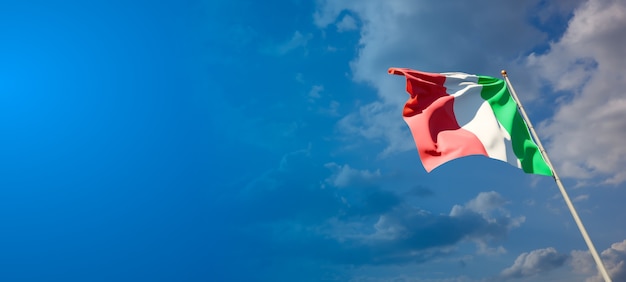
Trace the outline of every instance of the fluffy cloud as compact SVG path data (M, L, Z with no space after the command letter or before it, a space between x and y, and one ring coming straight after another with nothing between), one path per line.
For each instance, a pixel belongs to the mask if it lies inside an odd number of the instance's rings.
M308 94L308 97L314 100L315 99L319 99L321 96L321 91L322 93L324 91L324 87L321 85L314 85L311 89Z
M461 243L477 243L477 253L486 253L485 249L505 250L500 247L489 247L507 236L510 230L517 227L524 221L524 217L512 217L505 208L507 202L496 192L484 192L462 205L454 205L448 214L436 214L409 204L411 197L420 197L408 193L401 197L392 191L388 191L376 186L376 179L383 177L380 171L358 170L346 165L331 163L317 166L308 148L285 155L277 169L269 171L249 184L233 198L220 201L229 203L226 212L232 220L239 222L240 230L232 230L233 236L241 238L255 238L241 241L256 243L240 247L259 253L272 253L275 259L321 260L335 264L364 265L396 265L425 262L434 258L448 255ZM293 173L297 171L307 171L306 175ZM240 214L244 205L247 211L254 211Z
M329 178L326 181L336 187L343 188L347 187L351 185L362 185L372 181L381 177L381 173L380 170L373 171L365 170L359 170L351 168L349 165L339 165L335 163L329 163L324 166L331 169L332 169L336 172Z
M559 253L552 247L549 248L534 250L528 253L523 253L519 255L512 266L503 270L500 275L502 279L520 278L531 277L544 273L560 267L566 262L568 255Z
M349 31L357 29L357 25L356 21L353 17L349 15L345 15L342 19L341 21L336 24L338 32L342 32Z
M363 106L356 112L347 115L338 122L337 127L340 132L351 138L355 137L364 138L371 140L382 140L385 144L385 149L379 154L382 158L392 153L412 150L415 146L404 122L401 117L401 109L402 105L391 105L376 101Z
M483 254L486 246L505 237L511 229L518 227L524 221L523 217L512 218L504 208L505 202L497 192L484 192L464 205L455 205L449 214L436 214L405 204L399 204L389 211L376 216L376 220L369 227L365 222L369 219L361 218L354 223L350 218L344 219L334 218L325 228L324 234L342 243L345 252L360 253L366 250L367 257L359 256L359 260L365 259L367 264L399 264L411 262L420 262L449 253L454 246L462 242L477 242L478 252ZM501 247L496 249L504 251Z
M266 50L267 53L274 55L284 55L296 49L306 47L309 41L313 38L313 34L303 34L299 31L295 31L291 38L281 43L271 47Z
M482 192L478 194L476 198L472 199L463 206L459 205L455 205L450 212L450 216L463 216L469 214L479 214L486 222L503 224L501 225L507 228L500 230L505 232L498 234L503 236L509 230L520 226L525 221L525 217L523 216L513 218L508 211L503 207L508 203L501 195L494 191ZM501 238L496 232L488 232L489 236L484 236L485 234L475 237L467 237L477 244L479 253L486 254L494 254L505 253L506 251L503 247L499 246L495 248L489 247L489 240Z
M589 0L579 7L575 12L564 35L558 41L551 44L549 50L543 54L532 54L528 59L528 65L547 80L555 90L570 92L574 94L573 98L562 101L553 119L543 125L541 130L549 140L549 153L555 160L559 171L564 176L582 179L600 176L607 177L606 183L617 184L626 181L626 172L622 169L626 164L626 148L621 140L626 139L626 100L622 89L626 89L626 75L623 70L626 59L626 2L614 0Z
M611 247L605 250L601 253L601 257L609 275L613 281L626 281L626 239L624 241L612 244ZM601 275L597 272L595 262L588 251L573 251L571 255L572 257L572 266L578 273L589 274L597 273L596 275L587 279L586 282L599 282L604 281Z
M501 253L505 250L497 245L522 223L525 218L511 215L506 208L508 201L496 192L483 192L461 204L450 206L449 213L437 213L416 206L413 201L432 194L428 188L418 187L403 192L380 185L388 178L397 179L397 175L386 175L384 171L360 169L334 163L324 164L317 156L314 149L310 147L284 155L275 168L248 182L243 190L228 190L223 192L216 201L222 221L214 223L229 237L221 239L228 243L229 253L223 260L236 265L262 265L263 272L253 274L261 280L291 281L301 273L307 277L304 281L347 281L359 275L369 275L377 269L402 268L435 260L455 260L459 249L475 246L476 254ZM277 268L288 266L291 272L282 272ZM285 279L277 279L274 273L281 273ZM411 270L393 275L410 275ZM355 271L346 271L346 267Z
M463 208L480 214L484 216L484 217L488 217L492 211L497 210L501 212L505 211L503 207L507 202L495 191L489 192L483 192L479 194L476 198L469 201L465 206L454 206L451 212L451 215L463 213Z
M400 110L405 99L403 83L384 73L389 66L408 67L429 71L469 70L476 73L497 75L497 71L504 67L521 74L514 79L521 91L535 97L544 78L557 93L573 93L573 97L560 99L554 117L541 125L540 131L562 176L584 179L599 176L608 176L606 183L617 184L626 181L626 172L619 168L626 166L626 149L620 142L626 138L626 101L619 89L626 89L626 76L622 69L626 61L626 2L614 0L590 0L551 4L536 1L498 2L482 5L476 2L450 1L439 3L408 1L381 2L377 1L321 1L314 18L318 27L343 26L347 14L358 19L360 31L358 55L351 63L354 81L368 83L377 89L379 100L361 106L359 110L346 116L338 125L339 130L347 135L363 137L384 142L385 146L381 156L412 149L408 132L400 117ZM548 35L540 32L527 21L529 14L534 14L540 24L548 25L556 19L564 22L575 7L574 14L561 38L546 46L544 42ZM532 54L523 60L525 53L546 47L546 51ZM468 5L484 7L479 10L470 9Z
M369 83L377 89L380 100L364 105L356 112L346 116L339 124L339 129L347 135L363 137L384 142L386 146L381 156L412 149L411 138L407 138L409 133L401 118L401 108L405 99L404 82L385 73L389 67L410 67L428 71L446 71L465 70L485 74L498 75L499 70L508 62L522 55L520 50L528 50L543 40L546 36L530 25L525 19L538 1L497 2L489 1L468 2L463 1L430 2L420 1L321 1L318 10L314 16L315 22L321 29L333 25L343 25L343 21L337 20L347 11L359 20L360 34L358 56L351 63L354 81Z

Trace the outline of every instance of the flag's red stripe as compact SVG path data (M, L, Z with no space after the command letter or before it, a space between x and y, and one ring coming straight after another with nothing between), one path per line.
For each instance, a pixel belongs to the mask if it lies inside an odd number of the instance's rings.
M404 75L407 79L407 92L411 95L404 107L403 116L411 131L424 167L429 172L438 166L450 160L470 155L487 155L485 148L478 138L472 133L460 127L456 120L453 109L454 103L454 97L447 94L444 85L446 77L439 74L425 73L407 69L394 69L389 69L389 73Z

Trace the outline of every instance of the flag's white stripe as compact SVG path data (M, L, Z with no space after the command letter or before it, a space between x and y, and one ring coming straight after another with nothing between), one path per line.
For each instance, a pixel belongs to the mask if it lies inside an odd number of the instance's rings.
M521 168L521 164L514 154L512 147L511 138L507 131L502 127L496 118L490 105L481 97L482 85L477 83L479 77L461 73L446 73L446 80L444 84L447 93L455 97L453 110L457 121L460 127L473 133L480 140L487 152L489 157L510 163L512 165Z

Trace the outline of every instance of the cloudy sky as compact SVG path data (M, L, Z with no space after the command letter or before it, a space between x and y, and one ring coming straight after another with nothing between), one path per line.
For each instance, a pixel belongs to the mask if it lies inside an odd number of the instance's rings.
M85 5L84 1L0 1L0 262L0 281L549 281L601 281L584 242L552 178L527 174L504 163L480 157L468 157L448 163L426 174L400 112L407 95L403 79L386 73L389 67L405 67L432 72L459 71L497 77L506 68L614 281L626 281L626 204L626 97L621 89L626 89L626 2L617 0L532 1L331 1L274 0L188 1L104 1Z

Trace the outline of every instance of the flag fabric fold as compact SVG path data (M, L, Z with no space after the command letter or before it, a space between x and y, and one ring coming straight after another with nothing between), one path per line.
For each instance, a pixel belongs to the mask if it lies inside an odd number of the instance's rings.
M414 138L423 166L428 172L448 161L470 155L482 155L506 162L528 173L552 176L552 171L543 158L536 144L532 139L527 126L517 109L517 104L511 96L504 80L486 76L472 75L458 72L442 73L429 73L403 68L390 68L388 73L407 77L406 89L410 96L403 109L403 116Z

